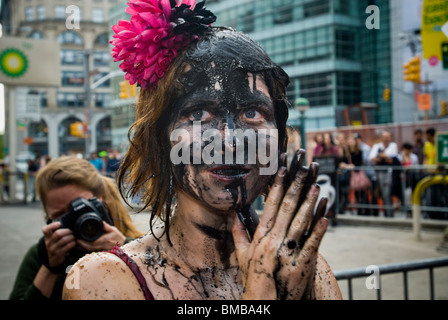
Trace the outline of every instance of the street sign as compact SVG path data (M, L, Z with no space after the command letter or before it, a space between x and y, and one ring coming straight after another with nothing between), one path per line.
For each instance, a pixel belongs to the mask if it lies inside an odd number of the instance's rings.
M56 87L60 86L61 79L60 74L60 46L58 42L51 40L40 40L16 37L2 37L0 43L0 82L6 85L35 86L52 86Z
M437 158L437 163L440 164L448 164L448 132L438 132L436 136L436 140Z
M431 109L431 102L432 104L431 94L429 93L420 93L418 97L418 106L419 110L426 111L432 110Z
M448 29L446 27L448 12L448 5L446 4L446 0L424 0L422 11L422 23L421 30L422 46L424 57L427 62L427 70L428 76L431 81L442 79L446 79L448 76L448 72L446 58L446 53L444 53L445 44L448 40L447 35L443 32Z

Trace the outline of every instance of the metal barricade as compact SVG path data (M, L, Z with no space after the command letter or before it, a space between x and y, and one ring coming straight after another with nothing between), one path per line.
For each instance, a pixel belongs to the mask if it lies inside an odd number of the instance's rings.
M338 193L335 204L335 209L336 213L342 213L346 210L351 211L363 209L376 215L380 212L386 216L393 216L392 212L397 210L397 205L402 215L410 217L413 209L412 195L419 182L428 177L441 176L447 176L448 166L426 166L418 165L416 166L360 166L337 171L338 178L335 179L336 189ZM425 214L423 218L448 219L448 188L441 186L434 186L433 189L421 194L423 198L421 202L421 209ZM372 185L370 189L363 191L368 195L363 198L369 200L366 202L359 202L349 184L349 179L340 179L343 174L349 177L352 170L372 170L375 174L376 179L372 181ZM385 172L389 177L390 181L386 182L379 180L378 177L385 176ZM396 201L394 202L390 199L382 199L386 196L393 196ZM389 194L385 195L381 193L381 189L386 189ZM350 200L346 203L340 203L344 200L344 196ZM441 188L439 192L436 188Z
M28 173L16 172L2 171L0 174L0 203L8 203L23 202L24 204L28 203L29 192L30 190L28 183L29 176ZM15 183L14 187L11 186L11 183Z
M378 284L381 283L381 276L386 274L399 273L403 273L403 296L404 300L409 300L409 291L408 274L410 271L414 271L427 269L429 276L429 298L434 301L435 297L435 289L434 268L444 267L448 267L448 257L444 257L442 258L428 259L410 262L387 264L376 266L378 273L374 275L379 277ZM366 278L372 276L371 269L369 267L350 269L338 271L335 271L334 274L339 283L344 280L347 280L348 292L348 299L353 301L353 290L352 279L359 278ZM381 287L379 284L377 289L375 288L378 300L382 300L382 294ZM448 286L448 283L443 286Z

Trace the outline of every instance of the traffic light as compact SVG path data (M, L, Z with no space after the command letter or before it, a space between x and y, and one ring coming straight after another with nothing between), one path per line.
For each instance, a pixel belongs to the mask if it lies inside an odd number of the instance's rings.
M70 134L73 136L81 138L85 138L86 136L84 130L85 125L83 124L85 123L77 121L79 122L75 122L70 125Z
M442 53L443 69L446 70L448 69L448 42L444 42L446 43L442 43Z
M132 85L130 87L131 94L131 97L134 98L137 96L137 88L136 84Z
M411 58L407 63L403 65L404 71L403 69L404 80L406 81L410 81L416 83L421 83L421 61L420 56L416 56L416 57Z
M446 116L447 114L447 101L443 100L441 103L441 116Z
M386 101L386 102L390 100L390 89L388 88L384 88L383 95L383 100Z
M135 98L137 95L137 88L136 84L132 85L127 81L126 80L119 83L120 89L120 93L119 95L120 99L124 99Z
M129 97L128 87L128 83L127 81L123 81L119 83L120 89L120 91L119 95L120 99L128 99Z

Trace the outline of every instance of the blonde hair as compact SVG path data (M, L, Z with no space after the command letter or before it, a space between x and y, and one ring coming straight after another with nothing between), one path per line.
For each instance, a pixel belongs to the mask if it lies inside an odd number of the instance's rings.
M36 192L42 203L46 212L46 196L49 191L68 185L74 185L82 189L89 190L96 198L102 198L102 202L109 214L115 226L127 237L138 238L143 234L138 230L134 224L121 200L116 184L112 179L101 175L93 165L87 160L69 156L63 156L50 161L46 166L39 171L36 180Z

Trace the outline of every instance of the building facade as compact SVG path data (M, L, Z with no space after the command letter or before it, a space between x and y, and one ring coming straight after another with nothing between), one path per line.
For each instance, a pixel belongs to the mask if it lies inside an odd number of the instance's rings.
M292 104L299 97L308 98L311 107L305 114L305 126L307 130L330 128L354 124L356 119L362 120L356 109L353 116L347 123L346 111L348 107L366 102L377 107L373 110L369 110L368 118L371 123L389 123L393 121L392 101L383 99L384 88L391 88L390 13L389 0L207 0L206 5L218 18L214 25L231 27L248 34L262 45L276 63L282 66L292 79L286 95ZM112 130L114 148L126 149L128 130L133 118L133 109L128 106L135 104L135 99L124 101L118 99L119 85L117 80L112 80L113 100ZM109 12L110 27L120 19L130 19L125 12L126 2L121 2ZM377 6L380 14L376 18L379 29L366 28L366 22L370 15L365 9L371 5ZM293 126L300 126L300 113L291 106L289 124ZM118 63L111 67L118 70Z
M264 47L276 63L282 66L290 76L291 84L288 89L288 98L293 103L297 97L308 98L311 107L306 113L306 129L313 129L335 127L351 124L346 122L344 112L350 106L365 102L379 106L372 112L371 121L378 123L392 122L391 101L383 101L383 88L390 85L390 54L389 1L345 0L216 0L208 2L208 7L217 15L218 19L215 25L226 25L247 33ZM380 13L377 17L379 29L365 27L369 15L365 9L370 5L375 5ZM299 114L292 108L290 114L290 124L298 125Z
M68 153L87 153L104 150L111 148L111 133L110 116L111 96L110 81L105 81L92 91L90 95L86 95L86 84L91 85L110 73L110 56L108 27L108 16L109 8L117 4L118 0L78 0L74 1L54 0L2 0L0 19L4 36L56 40L60 45L60 59L61 81L60 86L52 88L38 87L20 87L16 89L19 93L39 95L41 121L24 121L20 134L28 138L26 143L19 139L18 152L28 151L41 155L48 154L53 157ZM88 139L71 135L70 126L76 122L82 122L91 134Z
M129 143L128 135L130 127L134 120L135 115L134 108L136 101L136 97L129 96L129 98L125 99L120 99L120 83L124 81L124 74L123 71L121 76L113 78L110 83L112 92L111 113L111 125L112 147L120 152L126 151ZM127 1L121 0L109 10L109 39L113 39L114 32L112 26L117 24L120 19L130 20L130 15L125 12L127 5ZM111 72L120 72L119 64L122 62L115 62L111 61ZM111 45L110 50L113 49Z
M431 120L446 119L448 115L442 111L442 105L448 101L448 77L444 79L431 79L427 71L427 62L422 58L421 69L421 77L423 84L418 85L404 80L403 71L403 65L413 57L418 56L423 56L421 29L423 6L423 0L395 0L390 2L391 12L391 30L393 94L392 98L394 109L394 118L395 122L415 122L426 118ZM431 93L432 105L425 116L424 111L419 110L416 99L419 93Z

